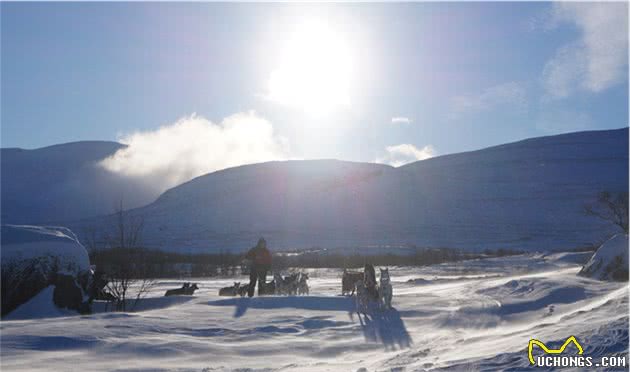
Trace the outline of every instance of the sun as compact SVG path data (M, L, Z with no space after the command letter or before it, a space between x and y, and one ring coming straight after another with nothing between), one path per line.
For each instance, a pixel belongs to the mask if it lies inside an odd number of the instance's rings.
M299 108L312 113L325 113L337 107L350 104L349 87L351 65L348 50L341 37L325 24L312 22L305 25L294 34L288 41L281 55L279 66L271 74L268 87L269 91L268 98L277 102Z

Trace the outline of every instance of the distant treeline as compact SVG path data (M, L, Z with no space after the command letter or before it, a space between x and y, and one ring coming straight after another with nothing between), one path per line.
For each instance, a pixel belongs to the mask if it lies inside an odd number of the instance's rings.
M248 268L243 262L243 254L236 254L228 252L222 252L211 254L185 254L159 251L142 248L112 248L95 250L90 253L90 261L99 271L110 272L126 266L134 278L196 277L229 276L248 274ZM272 270L281 270L291 267L326 268L361 268L367 263L382 266L421 266L479 258L495 257L519 254L524 252L508 249L486 250L481 253L468 252L447 248L417 249L414 254L406 255L383 254L377 255L353 255L310 253L290 254L274 254Z
M186 254L167 252L142 248L109 248L90 251L90 261L98 271L111 272L123 267L132 266L133 277L139 278L190 277L188 276L198 277L215 276L220 275L225 276L240 275L243 255L223 252L212 254Z

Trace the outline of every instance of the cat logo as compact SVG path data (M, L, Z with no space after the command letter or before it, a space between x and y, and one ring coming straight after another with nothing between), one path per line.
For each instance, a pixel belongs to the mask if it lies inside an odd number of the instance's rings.
M531 365L536 365L535 359L533 357L532 353L534 345L538 345L545 353L550 354L561 354L572 341L578 350L578 355L583 355L583 348L574 336L570 336L559 349L550 349L542 342L538 340L534 339L530 339L528 346L528 355Z

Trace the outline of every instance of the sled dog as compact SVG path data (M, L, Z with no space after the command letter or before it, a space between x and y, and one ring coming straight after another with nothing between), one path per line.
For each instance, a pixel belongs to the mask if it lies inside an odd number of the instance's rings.
M355 300L356 304L356 310L358 314L367 314L368 312L369 300L369 296L363 280L356 281L354 286L356 289L356 296Z
M389 274L388 268L384 269L380 268L380 278L379 293L379 297L385 309L391 309L391 303L393 292Z
M242 297L248 294L249 284L245 284L247 285L242 285L237 288L236 291L238 295Z
M342 277L342 295L351 294L349 295L354 295L357 281L363 281L365 275L361 272L355 271L349 271L346 269L344 269Z
M195 290L199 289L198 288L197 284L195 283L191 285L189 282L185 282L181 288L168 290L165 292L165 296L180 295L193 295Z
M300 295L308 295L309 293L309 289L307 281L308 279L308 274L304 273L300 273L300 274L297 286L297 294Z
M219 296L237 296L240 285L240 282L234 282L233 286L221 288L219 291Z
M300 276L303 274L299 273L295 273L287 276L283 278L279 273L274 273L275 289L275 293L278 295L296 295L298 291Z

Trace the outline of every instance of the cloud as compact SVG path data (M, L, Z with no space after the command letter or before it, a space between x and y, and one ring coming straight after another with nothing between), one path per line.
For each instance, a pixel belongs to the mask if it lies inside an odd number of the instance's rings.
M501 107L509 106L510 108L522 111L527 108L527 94L525 86L521 83L513 81L492 86L476 94L466 94L453 97L452 100L453 109L451 114L452 118L456 118L464 114L470 114L488 111Z
M100 165L112 172L145 180L164 190L201 175L217 170L239 165L287 158L288 150L287 140L275 135L271 123L252 112L231 115L218 124L214 123L203 117L194 114L180 119L174 123L166 125L154 130L138 132L125 136L119 140L129 146L101 161Z
M391 119L391 123L394 124L409 124L411 123L411 119L407 117L394 117Z
M436 155L434 148L430 145L427 145L420 149L411 144L400 144L386 147L387 154L383 157L376 159L375 162L379 163L388 164L397 167L412 162L430 158Z
M552 59L547 62L543 69L542 80L548 98L564 98L579 90L597 93L624 81L627 76L628 36L628 13L627 4L622 2L618 3L603 2L591 3L569 2L555 2L553 6L550 19L552 28L562 24L570 23L577 27L581 34L579 38L564 45L558 49Z

